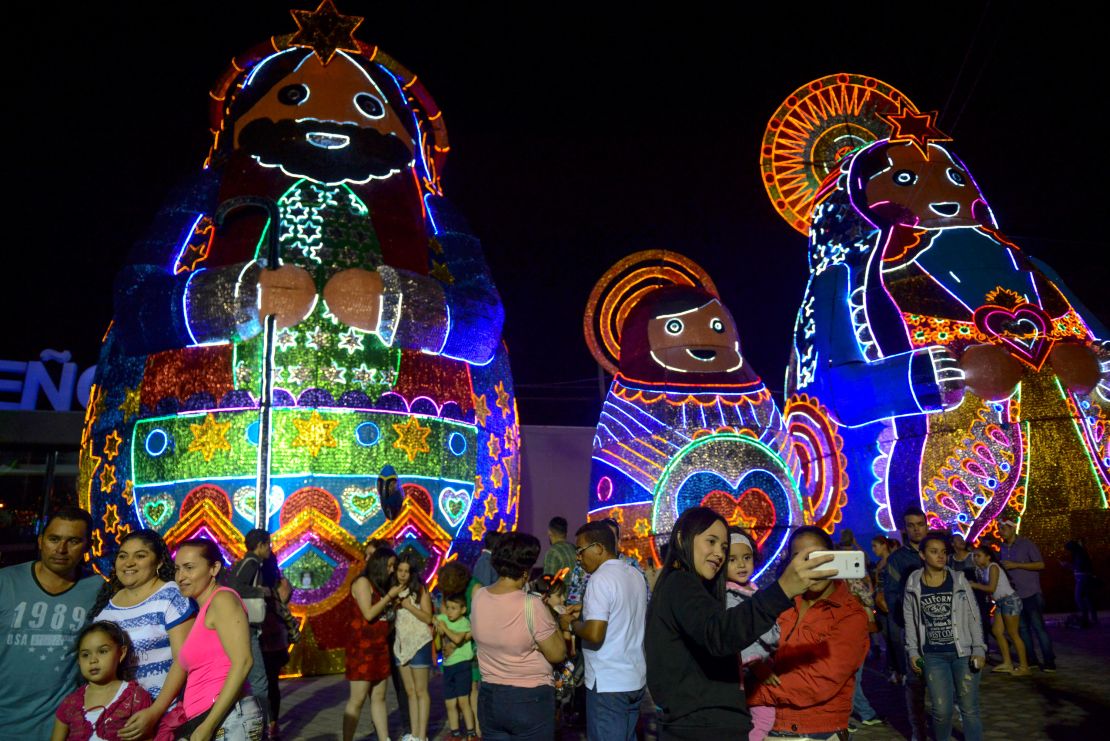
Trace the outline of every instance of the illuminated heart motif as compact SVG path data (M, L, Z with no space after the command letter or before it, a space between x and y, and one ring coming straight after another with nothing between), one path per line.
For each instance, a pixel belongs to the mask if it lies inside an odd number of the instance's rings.
M997 338L1007 345L1013 356L1038 370L1041 368L1055 341L1049 336L1050 318L1038 305L1024 304L1013 309L995 305L985 305L976 310L974 317L976 327L985 334Z
M257 503L256 486L244 486L236 490L233 496L233 505L236 512L245 519L252 522L256 521ZM270 486L268 511L272 514L279 511L284 501L285 497L283 489L278 486Z
M145 497L140 498L140 507L144 518L152 529L160 529L171 517L175 509L175 502L172 496L166 493Z
M355 522L361 525L376 515L381 512L379 497L376 489L366 489L350 486L344 489L341 498L347 513Z
M465 491L446 487L440 491L438 499L439 509L452 527L458 527L469 511L472 501L471 495Z
M749 531L756 539L757 545L761 547L770 535L775 518L774 506L769 497L762 489L753 487L745 490L738 495L731 491L715 490L709 493L703 498L701 505L713 509L722 515L730 525L737 525Z
M728 523L745 528L755 537L758 546L762 546L777 525L782 526L786 519L776 511L775 496L782 502L785 495L781 484L765 470L748 471L734 486L716 473L705 471L697 473L687 478L677 496L679 513L697 505L708 507L722 515Z

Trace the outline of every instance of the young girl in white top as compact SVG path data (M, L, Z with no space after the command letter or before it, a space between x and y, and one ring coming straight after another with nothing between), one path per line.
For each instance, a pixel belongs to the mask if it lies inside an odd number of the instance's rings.
M434 616L430 597L423 580L424 559L410 546L400 553L394 573L394 584L404 587L396 599L394 655L408 696L411 731L402 741L406 741L410 737L415 741L426 741L430 709L430 697L428 691L429 672L433 663L431 626Z
M1005 571L997 561L995 553L985 545L978 545L971 550L976 567L978 582L969 583L972 589L989 593L997 606L992 623L992 633L999 646L1004 662L993 669L994 672L1011 673L1015 676L1024 676L1032 674L1027 662L1026 648L1019 634L1019 626L1022 607L1022 601L1012 586ZM1010 637L1018 654L1019 664L1016 669L1013 664L1006 634Z

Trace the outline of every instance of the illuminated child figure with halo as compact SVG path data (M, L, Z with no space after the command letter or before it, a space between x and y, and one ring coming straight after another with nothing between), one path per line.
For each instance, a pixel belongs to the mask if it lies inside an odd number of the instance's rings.
M801 471L800 460L769 390L741 353L736 321L719 299L710 277L694 262L673 252L656 251L637 252L615 264L597 283L590 298L584 324L587 341L596 360L615 375L594 436L590 496L590 519L611 517L620 522L624 551L648 565L658 564L662 546L679 515L691 506L706 505L722 513L730 522L747 527L771 556L763 566L774 562L791 527L804 522L798 483Z

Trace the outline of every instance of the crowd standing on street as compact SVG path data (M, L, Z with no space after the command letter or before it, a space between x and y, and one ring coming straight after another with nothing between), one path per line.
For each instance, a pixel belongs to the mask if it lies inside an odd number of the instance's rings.
M377 540L366 543L366 565L350 587L346 674L350 687L340 735L353 741L366 699L378 741L389 739L386 684L394 680L408 741L429 739L430 677L440 667L449 739L552 739L559 722L583 713L588 739L635 740L644 707L654 707L660 739L843 739L862 725L884 724L862 690L862 670L876 636L892 682L903 685L913 738L949 739L957 717L967 741L983 738L979 689L992 635L1002 660L991 671L1016 677L1056 670L1056 657L1045 627L1040 573L1046 565L1037 545L1018 535L1016 521L998 522L999 543L983 538L971 546L959 535L930 529L920 508L901 513L901 542L882 533L870 541L876 562L861 575L839 575L832 551L864 554L851 531L842 530L837 541L815 525L796 528L777 564L762 562L756 533L731 524L710 508L692 507L679 516L664 548L658 573L621 552L619 523L609 519L585 523L569 542L566 518L551 518L542 569L540 540L525 532L488 533L473 570L453 559L431 575L416 548ZM202 537L177 544L174 554L155 531L139 530L122 537L105 580L85 571L92 522L86 511L64 507L48 519L38 539L39 559L0 570L0 675L0 737L30 741L259 740L280 736L280 672L300 631L287 606L292 589L279 570L267 531L253 530L245 537L245 555L228 569L218 544ZM1095 625L1093 563L1080 542L1069 541L1066 565L1074 572L1077 628Z

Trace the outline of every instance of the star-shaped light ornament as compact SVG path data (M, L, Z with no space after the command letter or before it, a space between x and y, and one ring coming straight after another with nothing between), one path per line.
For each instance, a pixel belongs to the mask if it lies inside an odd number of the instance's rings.
M335 448L338 444L333 434L340 421L336 420L327 420L321 417L317 411L313 410L311 417L307 419L293 419L292 421L297 430L296 436L291 443L292 447L307 448L312 457L317 457L323 448Z
M134 388L125 388L125 394L123 403L119 405L117 409L123 413L123 420L125 424L128 421L139 414L141 407L140 387Z
M499 381L495 388L497 396L496 406L502 409L503 417L508 418L511 416L512 408L511 403L512 399L506 389L503 381Z
M473 402L476 422L481 426L485 426L487 418L491 413L485 396L481 394L473 395Z
M481 541L484 537L486 531L486 527L483 518L476 515L468 529L470 532L473 541Z
M892 143L912 143L928 160L928 145L932 142L952 141L952 138L936 127L937 111L928 111L920 114L902 104L898 114L884 116L885 120L892 125L892 133L888 140Z
M495 518L498 512L498 503L495 494L491 494L484 500L484 514L487 519L492 520Z
M289 42L289 46L311 48L325 66L329 63L337 51L359 52L359 47L353 33L363 21L363 17L342 15L337 10L332 0L322 0L315 11L297 10L290 10L298 29Z
M105 465L101 472L99 479L100 481L100 491L103 493L108 493L112 491L117 481L115 473L116 469L114 465Z
M410 462L415 461L417 453L426 453L430 452L428 437L431 431L430 427L421 426L418 420L414 417L409 417L402 423L393 424L392 426L398 437L393 443L393 447L403 451Z
M122 438L114 429L105 439L104 452L108 460L112 460L119 455L119 447L122 442Z
M231 452L232 447L226 436L232 425L231 421L223 422L217 422L213 414L208 413L201 424L189 424L193 438L188 447L188 453L199 452L203 455L206 462L210 462L215 453L220 450Z
M112 504L108 504L102 519L105 531L110 533L115 531L120 522L117 505Z

